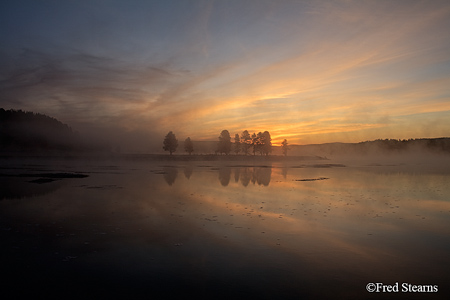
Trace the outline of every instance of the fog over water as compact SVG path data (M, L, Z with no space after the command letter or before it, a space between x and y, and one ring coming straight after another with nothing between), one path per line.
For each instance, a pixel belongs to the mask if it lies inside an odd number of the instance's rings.
M0 270L4 296L22 299L173 299L450 299L450 84L450 0L369 1L329 0L148 1L134 0L61 1L5 0L0 2Z
M393 163L379 160L355 161L320 160L284 162L210 162L94 160L86 161L49 159L45 161L3 161L2 182L7 182L9 189L2 189L0 208L3 271L9 287L29 286L43 293L68 293L127 297L204 296L213 297L311 299L334 297L352 299L385 297L423 299L424 293L372 294L366 291L366 285L371 282L390 284L438 285L439 292L426 294L433 299L446 299L448 295L450 236L450 193L448 165L422 161Z

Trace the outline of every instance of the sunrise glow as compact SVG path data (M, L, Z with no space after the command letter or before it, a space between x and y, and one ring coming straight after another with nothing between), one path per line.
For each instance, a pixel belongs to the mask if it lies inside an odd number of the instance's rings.
M269 130L276 145L286 138L292 144L339 142L354 142L382 138L410 138L450 136L450 118L450 4L446 1L189 1L169 4L163 1L123 3L93 2L86 15L85 4L74 2L43 4L32 1L26 11L19 5L10 5L2 9L2 84L1 107L30 110L47 114L57 118L83 133L111 137L116 143L146 151L154 138L160 140L170 130L182 139L189 136L193 140L215 140L224 128L233 135L247 129L250 133Z

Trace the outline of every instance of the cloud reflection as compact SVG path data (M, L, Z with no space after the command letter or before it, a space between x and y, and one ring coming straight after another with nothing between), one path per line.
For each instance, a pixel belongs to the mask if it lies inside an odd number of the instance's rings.
M155 162L136 161L118 162L111 166L97 166L95 162L66 161L63 167L58 161L57 167L72 170L81 166L91 175L80 184L64 184L56 190L27 198L0 201L3 233L5 237L4 256L13 259L4 262L12 269L31 274L30 284L42 273L41 264L23 264L24 253L27 261L42 261L50 276L65 287L61 278L61 259L67 265L67 256L77 268L76 285L83 284L95 268L96 284L91 285L100 293L114 293L118 284L126 294L138 286L148 295L149 288L167 295L167 289L181 282L195 293L204 292L205 287L211 287L211 294L217 293L217 287L229 290L228 282L239 282L232 286L235 297L250 287L262 296L278 297L288 289L297 297L321 294L324 284L335 282L322 298L345 297L349 293L367 295L364 286L371 281L404 281L445 285L448 272L449 201L450 191L448 169L429 168L429 163L389 166L378 165L351 167L301 167L293 165L251 166L240 165L226 166L217 163L195 167L192 176L176 176L190 167L179 165L158 166ZM328 177L323 181L298 181L298 179ZM40 252L33 248L38 241ZM11 248L19 253L10 256Z

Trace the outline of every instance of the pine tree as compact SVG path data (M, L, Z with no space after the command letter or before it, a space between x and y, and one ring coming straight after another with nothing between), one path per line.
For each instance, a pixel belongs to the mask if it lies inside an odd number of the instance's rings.
M234 151L236 155L241 151L241 147L239 134L235 134L235 149Z
M261 143L262 151L266 156L270 154L272 151L272 146L270 133L267 131L266 131L262 134Z
M189 153L190 156L191 154L194 150L192 141L191 140L189 136L184 142L184 147L185 151Z
M251 137L251 144L253 148L253 155L256 155L256 153L258 146L258 138L256 134L257 133L253 133Z
M242 132L241 137L241 142L242 150L245 155L248 155L249 153L249 148L251 147L252 141L251 137L248 131L246 130Z
M223 130L220 135L219 138L219 140L217 152L221 153L225 153L227 155L230 153L231 149L231 138L229 133L228 130Z
M175 152L178 146L178 141L172 131L170 131L166 136L163 142L164 145L163 148L165 151L169 151L169 152L171 156L173 152Z
M283 156L287 156L287 153L289 149L287 140L285 139L284 139L281 145L283 146L281 146L282 148L282 153L285 155Z

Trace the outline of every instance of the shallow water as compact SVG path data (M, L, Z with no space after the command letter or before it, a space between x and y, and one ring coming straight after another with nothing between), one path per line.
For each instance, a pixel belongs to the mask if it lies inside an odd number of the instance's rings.
M408 164L387 166L382 164L343 165L337 162L309 161L257 165L227 162L177 162L71 161L4 162L0 208L0 225L2 240L2 271L9 278L6 284L17 291L101 296L141 298L162 298L191 295L229 298L298 299L339 298L353 299L370 298L447 299L450 294L448 284L450 276L450 173L444 168L425 167ZM70 172L90 175L85 178L57 178L51 181L31 182L42 173ZM370 282L401 285L399 293L370 293L365 290ZM417 285L437 285L438 293L413 293L401 291L403 283ZM24 173L37 177L15 176Z

